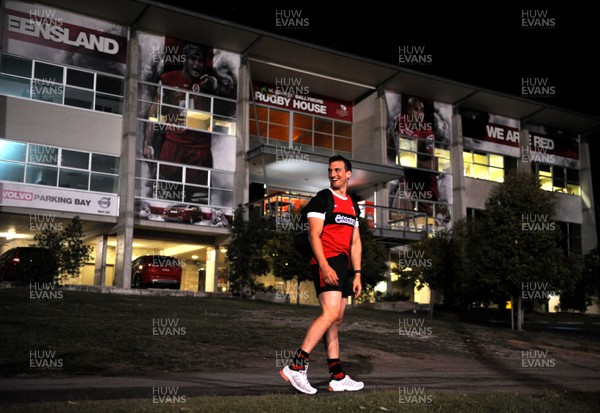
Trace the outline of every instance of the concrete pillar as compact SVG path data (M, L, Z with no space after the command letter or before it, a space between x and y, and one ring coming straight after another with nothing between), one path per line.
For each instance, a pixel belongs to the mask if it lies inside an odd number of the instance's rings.
M453 201L451 213L451 222L465 218L467 215L467 211L465 199L465 188L464 164L463 151L464 149L462 127L462 119L457 106L453 107L452 122L452 127L451 162Z
M107 244L108 240L108 236L105 234L96 237L95 256L94 285L97 286L106 286L106 262L108 245Z
M580 141L580 181L582 208L582 251L584 254L598 245L598 237L597 239L594 199L592 180L591 162L589 145L587 141Z
M131 268L134 220L135 176L135 162L137 134L137 111L138 104L137 100L139 73L139 47L137 33L131 28L128 45L127 66L127 72L125 88L122 139L119 181L119 194L120 198L119 215L116 227L117 237L117 242L114 285L121 288L131 288Z

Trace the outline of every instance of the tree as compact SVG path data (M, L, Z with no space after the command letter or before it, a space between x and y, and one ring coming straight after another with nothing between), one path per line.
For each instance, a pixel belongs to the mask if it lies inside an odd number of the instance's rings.
M573 282L565 266L565 255L559 245L560 229L552 220L554 213L554 206L552 194L541 189L538 177L521 171L506 174L504 183L493 188L485 203L485 210L480 223L485 235L478 237L478 244L469 253L470 271L478 271L479 281L482 285L490 289L491 294L500 300L510 297L513 302L517 299L518 330L522 330L524 310L521 305L524 298L531 303L536 300L547 300L549 293L561 290Z
M230 276L231 287L234 294L239 294L244 297L253 293L257 287L257 283L254 277L260 275L266 274L269 268L268 262L265 249L269 237L268 224L265 219L261 216L259 209L251 209L248 213L248 220L245 219L246 209L241 203L235 210L232 228L232 240L227 251L227 258L230 264L231 271Z
M593 304L594 300L598 300L600 293L600 258L597 246L583 256L583 260L578 256L570 257L569 266L571 272L579 275L575 284L572 288L562 291L560 295L560 306L561 310L575 310L585 314L588 306Z
M61 229L50 227L45 228L34 237L35 245L49 250L56 260L56 281L71 276L77 276L82 266L90 259L89 256L92 250L92 247L83 243L83 231L79 216L75 216L67 226Z
M370 297L373 293L375 286L381 282L386 280L386 274L388 271L388 252L385 246L374 238L373 233L369 230L368 220L362 218L358 221L362 247L361 274L361 279L363 286L363 291L362 296Z
M274 237L269 240L267 246L267 252L271 270L276 277L279 277L286 281L296 280L296 302L299 306L301 297L300 290L301 282L308 280L311 274L310 263L310 259L302 255L296 248L294 242L294 235L292 231L288 231L282 230L275 233Z

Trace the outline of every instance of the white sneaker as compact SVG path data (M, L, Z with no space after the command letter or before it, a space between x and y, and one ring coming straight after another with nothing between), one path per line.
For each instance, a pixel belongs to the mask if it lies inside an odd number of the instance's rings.
M343 379L339 380L331 380L329 384L329 391L357 391L363 389L365 383L351 379L351 377L347 375Z
M287 381L291 383L295 388L301 392L308 394L314 394L318 391L309 384L307 377L307 368L299 371L295 371L289 368L289 366L285 366L280 372L281 376Z

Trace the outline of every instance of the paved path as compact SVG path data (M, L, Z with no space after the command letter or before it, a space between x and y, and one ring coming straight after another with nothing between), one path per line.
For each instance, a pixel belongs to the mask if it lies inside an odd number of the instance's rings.
M577 391L600 391L600 354L571 351L563 353L554 352L552 358L538 367L523 367L523 355L516 353L497 358L457 357L430 357L418 359L414 357L399 357L392 363L388 360L377 362L346 363L348 370L354 372L355 377L365 381L365 391L386 389L396 391L404 389L424 388L426 392L447 391L474 392L481 391L500 391L528 393L546 390ZM151 399L154 392L167 388L177 388L177 394L189 397L208 395L251 395L271 393L296 393L294 389L281 378L274 365L260 370L254 370L196 373L173 373L144 377L59 376L46 376L39 378L0 378L0 403L22 402L94 400L132 398ZM327 393L327 372L325 366L314 364L309 369L309 380L322 393Z

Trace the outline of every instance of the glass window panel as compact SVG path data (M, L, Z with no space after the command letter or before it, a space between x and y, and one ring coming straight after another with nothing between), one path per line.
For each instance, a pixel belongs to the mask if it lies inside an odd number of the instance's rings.
M89 153L69 150L63 149L62 154L61 166L65 167L69 167L83 169L89 169Z
M351 139L341 138L343 137L336 136L335 139L335 144L334 149L337 150L346 152L350 153L352 150L352 143Z
M503 168L504 166L504 157L500 155L490 154L489 153L490 165L491 166L499 168Z
M35 62L34 73L35 78L43 80L47 82L63 83L63 75L64 69L63 67L40 62Z
M114 193L118 193L118 179L116 176L97 174L92 173L90 179L90 190L92 191Z
M483 154L475 153L473 155L474 163L475 163L483 165L488 165L488 158L487 154Z
M185 185L185 202L189 202L194 203L206 205L208 204L209 196L209 187L204 187L189 185Z
M490 178L491 180L497 182L503 182L504 180L504 171L505 170L491 167L489 168Z
M68 87L67 86L65 96L65 105L73 106L88 109L92 109L94 101L94 93L90 91L81 90Z
M255 121L251 120L249 123L249 131L250 135L265 137L267 137L267 133L268 127L266 122L258 122L258 131L257 129L257 125Z
M314 118L314 129L316 132L329 133L329 134L333 133L333 121L331 120L320 118Z
M20 97L29 98L30 96L30 82L28 79L24 79L16 78L12 76L0 75L0 94L2 94Z
M156 186L156 181L152 180L136 179L135 186L135 196L138 196L150 198L154 197L154 189Z
M294 127L299 128L310 130L312 130L313 122L313 117L307 115L295 114L294 115Z
M235 101L228 101L216 98L215 98L213 102L213 112L215 115L232 116L236 116L237 104Z
M192 94L189 94L188 109L199 111L210 112L211 110L211 98L204 96Z
M18 164L4 161L0 161L0 180L16 182L23 182L24 178L24 173L25 171L24 164Z
M352 134L352 128L351 124L339 122L335 122L335 130L334 134L346 137L351 138Z
M268 115L268 110L266 107L254 105L250 108L250 119L256 119L256 116L259 120L266 121L267 121Z
M438 171L449 171L451 167L451 163L449 159L443 158L439 158L438 161Z
M270 115L269 120L271 123L275 123L281 125L289 125L289 116L290 112L272 109L270 111Z
M171 165L159 164L159 178L167 180L181 182L182 180L183 172L183 168L181 167Z
M211 189L210 194L210 205L226 207L233 207L233 192L224 190L216 189Z
M123 94L124 83L122 79L117 78L108 76L101 75L97 75L96 84L96 89L98 92L102 92L115 95L122 96ZM156 87L154 86L149 86L151 93L147 96L155 96Z
M410 151L416 151L416 142L414 139L406 138L400 138L399 143L400 148L401 150Z
M473 177L481 179L484 179L489 180L489 167L487 166L475 164L473 166Z
M552 176L557 179L564 180L566 179L566 168L555 166L554 165L552 172Z
M465 152L467 151L463 152L463 161L466 163L473 163L473 156L471 152Z
M571 184L567 184L567 193L571 194L572 195L580 195L580 189L579 185Z
M32 165L27 166L26 182L32 184L53 186L57 186L58 169L52 167Z
M211 174L211 187L213 188L228 189L232 190L234 186L234 178L233 174L229 174L216 172L213 171Z
M32 99L40 100L46 102L50 102L62 104L63 102L64 86L60 84L44 80L36 79L32 80L31 95Z
M209 131L212 124L212 119L210 113L205 112L201 112L194 110L188 110L186 118L187 122L187 126L192 129L207 131Z
M96 94L95 109L96 111L100 111L110 113L122 114L123 108L123 100L121 97L105 96L107 95Z
M185 197L185 193L183 184L173 182L157 181L154 186L153 191L153 196L154 198L172 201L178 202L182 202Z
M107 173L118 174L119 170L119 158L114 156L97 154L92 153L92 171L101 172Z
M312 144L312 132L313 131L294 128L293 131L293 142L296 143Z
M229 135L235 135L236 131L235 125L236 127L235 121L229 118L221 118L213 117L213 126L212 131L217 133L221 133Z
M293 140L294 144L307 145L312 146L312 133L311 133L307 131L300 131L302 130L296 131L295 129L294 133L294 137ZM297 136L296 133L301 133Z
M208 171L206 170L187 167L186 170L186 183L208 186Z
M472 177L472 163L468 163L466 161L463 165L463 170L464 176Z
M569 182L578 183L579 183L579 171L574 169L568 168L566 169L567 175L567 179Z
M10 74L29 78L31 77L32 69L32 61L30 60L6 55L2 55L0 69L2 73Z
M450 159L450 151L445 149L437 148L435 148L434 153L435 156L439 159L441 158L446 159Z
M65 188L77 189L82 190L88 190L88 182L89 174L88 172L67 170L61 168L59 176L59 186Z
M0 159L18 161L24 162L26 155L26 149L27 147L25 143L10 141L11 140L0 139Z
M94 89L94 73L88 72L67 68L67 84L69 85L81 87L89 89Z
M541 189L548 191L552 191L552 179L547 177L541 176L540 175L540 179Z
M416 167L417 165L417 156L415 152L400 151L399 158L399 164L402 166L412 167Z
M269 124L269 131L268 138L287 142L289 139L289 131L288 127L275 125L273 124Z
M333 140L332 136L320 133L315 133L314 138L314 146L318 147L331 149L332 148Z
M157 163L152 161L148 161L144 160L145 161L136 160L136 167L135 176L138 177L157 178Z
M41 164L52 165L58 165L59 152L58 148L41 145L30 144L29 149L28 158L28 162Z

